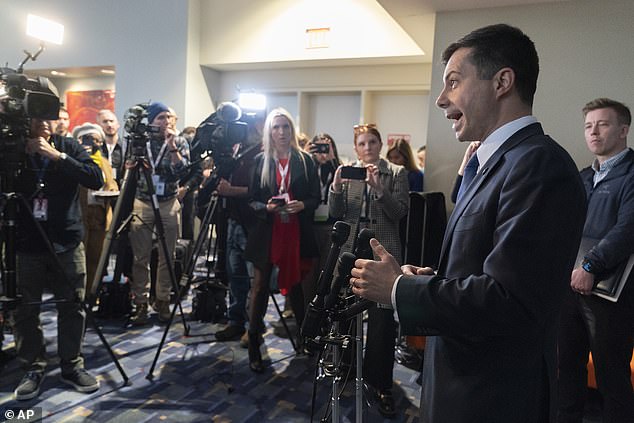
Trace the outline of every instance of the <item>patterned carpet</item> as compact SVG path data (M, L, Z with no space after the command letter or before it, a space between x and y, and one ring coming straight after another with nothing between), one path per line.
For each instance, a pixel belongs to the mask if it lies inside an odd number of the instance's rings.
M220 324L192 322L190 336L185 336L179 314L169 330L151 381L147 377L166 326L159 324L155 314L151 314L151 324L138 328L125 328L125 319L98 320L106 338L115 352L129 379L128 386L123 386L123 379L94 330L88 327L83 350L87 369L99 378L102 387L94 394L84 394L69 390L59 381L60 374L56 352L56 312L51 304L43 305L42 319L47 342L49 364L39 398L18 402L13 399L13 391L23 375L15 359L8 362L0 372L0 411L32 410L42 414L44 421L65 422L180 422L309 422L311 418L311 399L316 388L314 421L331 421L327 411L332 389L332 381L329 377L315 382L316 358L305 355L295 355L288 339L277 336L279 315L269 300L264 358L267 367L263 375L249 371L247 351L236 342L216 343L212 334L224 326ZM393 420L385 420L373 405L364 405L363 422L418 422L419 387L415 382L419 372L395 363L395 385L393 390L399 415ZM341 394L340 413L343 422L356 422L355 411L354 378L352 377ZM3 348L5 352L14 352L13 335L7 334ZM191 310L191 297L182 302L186 314ZM283 297L278 297L278 303L283 304Z

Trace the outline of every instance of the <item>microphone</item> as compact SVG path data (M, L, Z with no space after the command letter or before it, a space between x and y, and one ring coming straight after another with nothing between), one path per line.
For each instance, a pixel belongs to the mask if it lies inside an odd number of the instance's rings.
M344 321L348 320L369 309L375 306L378 303L365 299L361 298L350 306L346 308L335 314L333 318L334 321Z
M331 247L329 252L323 269L320 274L317 285L317 292L314 298L308 306L302 326L301 331L302 336L309 338L314 338L319 335L322 321L325 311L324 305L326 296L328 295L335 266L342 246L348 238L350 231L350 225L342 221L337 221L333 226L331 234Z
M350 274L356 260L356 256L348 252L344 252L341 256L338 261L337 273L338 275L333 282L333 283L325 303L325 309L328 310L334 306L339 297L339 294L345 282L350 279Z
M340 253L341 248L348 238L351 228L348 223L342 221L338 221L334 223L331 235L331 240L332 244L323 269L320 274L317 285L317 293L315 300L321 297L322 305L325 297L328 294L335 266Z
M370 239L375 237L375 234L373 230L367 228L363 228L359 233L357 239L356 247L354 251L355 258L371 260L374 258L373 251L370 245Z

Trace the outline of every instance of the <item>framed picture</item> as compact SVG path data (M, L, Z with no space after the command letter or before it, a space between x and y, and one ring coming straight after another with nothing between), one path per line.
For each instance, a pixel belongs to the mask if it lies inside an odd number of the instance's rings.
M69 127L71 131L76 126L88 122L96 123L97 112L102 109L109 109L114 112L114 103L115 90L92 90L90 91L70 91L66 93L66 107L70 116L70 123Z

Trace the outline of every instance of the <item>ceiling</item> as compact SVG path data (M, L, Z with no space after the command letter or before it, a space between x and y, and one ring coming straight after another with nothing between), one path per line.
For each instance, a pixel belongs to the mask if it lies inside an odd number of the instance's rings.
M571 0L376 0L380 5L400 24L406 29L408 27L404 23L410 18L419 16L432 15L437 12L463 10L482 8L522 5L527 4L561 2ZM31 76L45 76L51 78L86 78L113 77L113 75L105 75L101 69L115 70L113 66L96 66L94 67L76 67L33 70L27 72ZM433 45L434 30L432 26L421 31L429 31L429 33L418 33L416 38L430 40L425 46L421 46L427 53L432 49L428 46ZM51 71L62 72L66 75L51 74Z
M561 2L570 0L377 0L390 15L396 19L401 18L438 12L474 9L483 8L522 5L526 4L545 3Z

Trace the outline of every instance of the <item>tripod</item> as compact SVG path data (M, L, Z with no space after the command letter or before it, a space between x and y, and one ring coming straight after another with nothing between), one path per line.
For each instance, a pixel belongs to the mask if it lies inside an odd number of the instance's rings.
M165 236L164 226L161 218L158 201L152 180L152 176L145 153L145 137L134 135L131 140L132 156L126 167L118 200L116 202L111 225L106 234L104 241L103 248L96 271L89 299L90 307L94 306L96 295L99 291L102 283L102 276L107 265L114 235L119 232L123 214L129 206L134 197L139 171L143 174L149 193L152 199L151 204L156 230L156 234L163 256L166 262L173 291L178 292L174 267ZM181 304L177 302L174 309L179 308L184 324L185 319ZM131 217L125 218L125 223L129 223Z
M4 234L3 240L5 253L2 280L4 287L4 296L0 298L0 304L3 310L14 310L21 304L31 306L38 306L49 303L67 303L76 302L81 306L86 315L88 323L92 326L114 363L123 378L123 386L128 384L129 379L103 334L96 322L91 308L80 298L47 301L23 302L17 292L17 255L16 246L18 214L18 205L24 210L30 224L35 228L46 248L47 252L52 259L56 272L61 275L65 275L64 268L51 242L42 227L34 216L29 205L23 196L15 191L15 184L20 167L9 159L5 165L8 169L4 169L0 176L2 192L2 220L1 224Z

